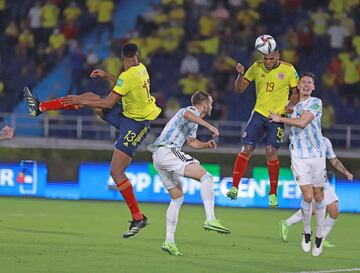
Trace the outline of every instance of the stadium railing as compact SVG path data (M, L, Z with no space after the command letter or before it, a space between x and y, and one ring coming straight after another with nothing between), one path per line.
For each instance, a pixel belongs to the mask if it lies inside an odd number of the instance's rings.
M6 124L12 126L15 130L17 137L35 137L44 139L50 138L88 140L113 141L116 136L116 129L97 117L93 116L67 115L50 116L46 114L40 116L36 118L37 122L32 122L35 120L24 114L4 113L0 113L0 124L4 125ZM348 149L360 147L360 125L349 125L337 124L332 128L323 130L325 136L329 137L332 141L334 146ZM220 135L218 141L223 146L231 147L235 145L238 147L241 142L243 132L246 123L239 121L214 121L209 121L220 130ZM152 122L152 127L150 135L146 140L146 144L152 142L159 134L168 120L166 119L159 119ZM205 141L211 138L207 129L200 127L197 134L200 139ZM289 139L285 136L285 142Z

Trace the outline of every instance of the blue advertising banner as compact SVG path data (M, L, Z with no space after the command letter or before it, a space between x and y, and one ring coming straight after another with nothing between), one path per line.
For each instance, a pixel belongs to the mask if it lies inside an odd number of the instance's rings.
M123 200L121 194L119 193L113 180L110 176L110 164L88 163L80 164L79 173L80 198L85 199ZM167 202L170 200L169 196L162 183L159 176L151 163L133 163L126 169L126 174L133 186L138 201L155 202ZM186 178L182 179L183 189L188 203L201 203L200 190L200 182ZM216 164L204 164L205 168L216 177L219 177L220 171L220 166Z
M255 167L253 173L253 178L243 178L239 187L238 199L234 201L227 198L226 194L231 185L232 181L232 177L220 177L220 166L215 164L204 164L205 168L214 176L215 205L220 206L243 207L268 207L268 201L269 183L267 169L266 167ZM87 164L81 164L79 171L80 198L93 199L118 200L123 200L109 174L110 164ZM138 201L155 202L168 202L170 199L163 186L159 176L151 163L132 163L127 170L126 173L132 184ZM278 197L280 208L300 208L301 198L301 191L293 179L291 170L287 168L281 168L278 192ZM340 209L344 212L360 212L360 182L352 182L338 181L336 184L336 191L340 200ZM201 204L200 187L200 183L191 179L184 178L182 181L184 194L184 199L186 203L192 203Z
M32 196L49 198L74 199L124 200L123 199L110 175L110 163L81 163L79 169L79 182L47 183L47 169L45 164L39 164L33 161L23 161L19 164L0 164L0 195L27 196ZM243 207L268 207L269 180L266 167L254 167L252 178L244 178L239 186L238 199L234 201L227 198L226 194L232 183L232 177L220 177L220 165L214 164L204 164L204 167L214 176L215 205L220 206ZM126 173L132 184L138 201L149 202L169 202L170 198L161 181L159 176L151 163L132 163L127 169ZM280 208L299 208L301 201L301 191L293 179L290 169L281 167L278 191L278 197ZM360 212L360 181L350 182L341 180L332 183L340 200L340 211L345 212ZM200 193L201 186L199 182L191 179L183 178L182 181L185 203L202 204Z
M47 168L45 164L40 164L35 161L28 160L24 160L17 164L0 164L0 195L30 196L45 197L46 193L47 175Z

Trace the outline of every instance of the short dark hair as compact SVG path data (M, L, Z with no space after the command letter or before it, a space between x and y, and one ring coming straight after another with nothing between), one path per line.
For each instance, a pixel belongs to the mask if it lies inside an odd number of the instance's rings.
M136 44L134 43L127 43L123 46L122 51L122 56L127 58L131 58L135 56L138 52L138 48Z
M303 78L303 77L307 76L313 79L314 84L315 82L315 74L311 72L305 72L302 74L301 75L299 79Z
M202 102L210 99L210 94L206 92L202 91L198 91L194 93L191 98L192 105L194 105L198 104Z

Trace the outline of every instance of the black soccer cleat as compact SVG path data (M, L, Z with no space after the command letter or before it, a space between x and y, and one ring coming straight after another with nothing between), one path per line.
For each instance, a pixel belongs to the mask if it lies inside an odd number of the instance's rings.
M135 220L129 221L131 223L128 231L123 234L123 238L128 238L133 236L139 232L140 230L141 229L145 227L145 226L149 224L148 222L148 218L144 215L143 214L143 219L139 220Z
M24 94L25 102L27 103L30 115L30 116L34 118L42 113L39 108L39 106L40 102L38 98L33 96L29 87L27 86L25 86L23 90Z

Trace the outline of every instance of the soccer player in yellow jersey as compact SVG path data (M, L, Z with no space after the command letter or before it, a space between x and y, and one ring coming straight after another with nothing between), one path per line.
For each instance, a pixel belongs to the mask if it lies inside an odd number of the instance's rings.
M133 219L127 232L123 234L124 239L130 237L139 232L139 230L147 225L147 218L141 213L135 197L131 183L125 173L125 170L132 160L137 148L144 140L150 129L150 121L156 119L162 110L155 103L155 99L150 93L150 82L149 75L145 66L139 62L139 55L137 45L129 42L123 46L122 55L125 71L120 74L118 78L100 69L96 69L91 73L90 77L100 77L112 81L116 83L113 89L107 97L103 98L91 92L87 92L79 95L71 95L48 102L40 102L30 94L30 90L24 89L26 101L29 106L30 114L34 117L47 110L66 109L76 110L75 107L84 106L93 108L102 109L101 117L108 122L119 129L119 135L115 144L115 148L111 164L110 173L118 188L127 203Z
M248 162L258 142L265 136L266 150L266 155L270 180L269 206L274 207L278 207L277 190L279 171L279 163L277 151L280 145L283 134L284 124L271 122L268 117L272 113L282 114L293 111L293 106L298 102L299 98L297 89L298 75L295 69L291 64L281 61L279 51L276 50L271 53L263 56L263 60L258 61L251 65L244 75L245 70L243 65L238 63L236 67L238 74L235 84L235 91L242 93L248 86L250 82L255 81L256 93L256 102L253 111L244 131L243 140L243 146L235 161L233 172L233 180L232 187L226 195L231 199L237 198L239 183L247 168ZM287 105L289 97L289 91L293 92Z

